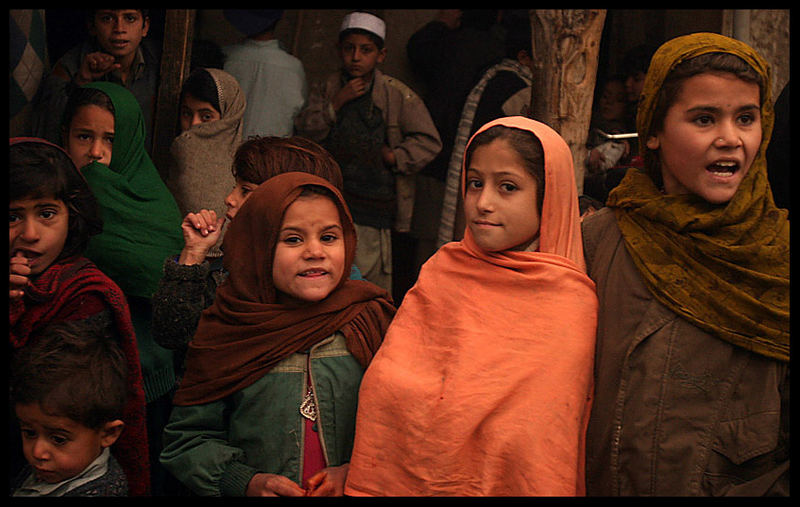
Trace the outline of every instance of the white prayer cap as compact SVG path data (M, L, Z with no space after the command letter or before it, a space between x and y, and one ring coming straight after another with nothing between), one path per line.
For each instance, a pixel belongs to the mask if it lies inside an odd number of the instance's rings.
M349 29L360 29L368 31L374 34L384 41L385 39L385 24L383 20L376 16L365 12L353 12L345 16L340 29L340 33Z

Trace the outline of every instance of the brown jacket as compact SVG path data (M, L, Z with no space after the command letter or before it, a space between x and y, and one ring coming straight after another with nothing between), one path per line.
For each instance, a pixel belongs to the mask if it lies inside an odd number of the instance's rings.
M436 157L442 146L438 132L423 101L414 91L400 81L376 70L372 90L372 101L382 112L387 129L386 139L396 158L395 172L398 207L395 229L401 232L409 232L413 210L415 191L415 174ZM334 72L321 82L312 84L307 105L295 119L295 129L298 134L319 142L325 139L336 122L336 114L330 101L342 87L341 72Z
M789 365L748 352L708 334L679 317L656 300L647 289L625 246L611 208L603 208L583 222L584 246L589 276L596 282L599 304L595 376L596 395L587 435L586 481L588 495L653 495L664 496L789 494Z

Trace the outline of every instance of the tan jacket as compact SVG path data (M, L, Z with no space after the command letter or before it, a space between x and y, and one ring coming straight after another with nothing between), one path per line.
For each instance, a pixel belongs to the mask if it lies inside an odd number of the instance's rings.
M597 285L599 306L595 375L596 395L588 429L586 472L588 495L656 495L660 496L789 494L789 365L748 352L701 331L658 302L646 288L624 244L612 210L604 208L583 222L584 244L588 273Z
M415 174L436 157L441 149L441 140L428 111L420 97L401 81L383 74L376 68L372 93L373 103L382 111L387 130L386 139L396 158L396 186L398 207L395 229L401 232L409 232L414 203ZM329 75L325 81L312 84L307 105L294 120L297 134L319 142L325 139L336 121L336 114L330 101L342 87L340 71Z

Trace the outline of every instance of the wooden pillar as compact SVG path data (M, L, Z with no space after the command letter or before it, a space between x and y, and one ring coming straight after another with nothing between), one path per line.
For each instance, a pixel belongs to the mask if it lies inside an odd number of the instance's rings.
M176 127L178 123L179 106L178 102L182 85L190 70L191 47L193 38L196 13L195 9L167 9L166 13L158 92L155 113L153 143L153 159L163 179L167 180L170 163L169 149L176 134Z
M531 108L533 118L549 125L563 137L572 151L576 182L579 194L583 192L583 180L587 151L585 145L590 123L601 35L606 15L606 10L589 9L539 10L535 9L530 11L532 34L533 80Z

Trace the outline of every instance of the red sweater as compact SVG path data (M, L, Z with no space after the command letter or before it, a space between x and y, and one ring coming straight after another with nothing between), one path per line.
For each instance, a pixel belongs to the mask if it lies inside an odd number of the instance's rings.
M127 360L129 384L128 397L123 416L125 430L112 448L113 453L126 473L130 496L147 496L150 492L150 478L143 384L136 339L126 299L120 288L85 257L72 257L55 263L30 283L23 298L9 301L9 337L12 350L22 347L28 342L29 336L52 322L61 321L81 320L106 310L110 311L122 349Z

